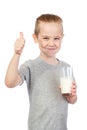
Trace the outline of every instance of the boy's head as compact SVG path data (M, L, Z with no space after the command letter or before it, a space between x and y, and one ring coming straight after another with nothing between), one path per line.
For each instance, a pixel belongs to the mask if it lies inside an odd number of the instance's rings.
M43 23L57 23L60 27L61 25L61 33L63 36L63 26L62 22L63 22L62 18L57 15L51 14L43 14L39 16L36 20L34 34L38 37L39 32L40 34L40 24Z
M63 26L62 22L63 22L61 18L59 16L51 14L43 14L36 19L35 28L33 36L35 43L38 43L41 54L41 56L48 58L49 57L54 58L56 53L60 50L61 45L63 36Z

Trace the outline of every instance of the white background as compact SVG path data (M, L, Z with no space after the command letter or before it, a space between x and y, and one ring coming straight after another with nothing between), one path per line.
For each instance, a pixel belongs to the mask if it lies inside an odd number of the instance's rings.
M40 14L45 13L53 13L58 15L62 17L64 26L64 32L65 36L64 37L62 46L60 51L57 55L58 58L63 60L69 63L73 66L74 71L74 75L75 75L78 87L77 92L78 96L78 100L76 104L72 105L69 105L68 125L68 129L71 130L86 130L87 128L86 118L87 114L87 101L86 103L87 97L87 73L87 67L86 69L87 63L86 59L87 51L86 52L87 45L86 47L87 41L87 17L86 13L87 11L86 0L30 0L32 1L26 0L1 0L0 3L0 130L27 130L27 121L29 109L29 105L28 96L26 85L25 82L22 86L10 89L5 86L4 81L5 74L10 60L14 52L14 43L19 34L20 31L23 31L26 40L26 44L22 55L21 58L20 64L26 60L28 59L32 59L38 56L39 52L37 44L34 44L34 42L32 36L34 28L34 24L36 19Z

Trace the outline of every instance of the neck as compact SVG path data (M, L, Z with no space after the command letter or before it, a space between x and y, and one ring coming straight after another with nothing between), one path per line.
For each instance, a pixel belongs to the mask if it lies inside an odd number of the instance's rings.
M43 60L49 64L55 65L58 64L58 59L57 61L56 57L47 57L40 55L40 56Z

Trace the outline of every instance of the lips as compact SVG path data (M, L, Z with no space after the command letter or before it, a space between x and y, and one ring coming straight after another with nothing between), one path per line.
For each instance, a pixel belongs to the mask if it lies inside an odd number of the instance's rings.
M56 48L47 48L45 49L52 50L56 50Z

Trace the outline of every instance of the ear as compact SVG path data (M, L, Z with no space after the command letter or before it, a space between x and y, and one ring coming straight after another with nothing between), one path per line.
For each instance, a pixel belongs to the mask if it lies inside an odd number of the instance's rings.
M62 34L62 39L64 36L64 34Z
M63 33L61 38L63 39L64 35Z
M36 44L38 42L37 37L35 34L32 34L34 41Z

